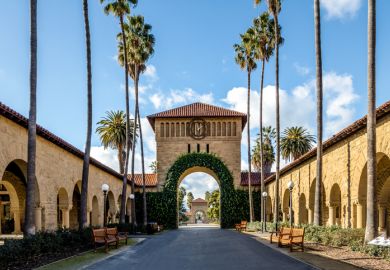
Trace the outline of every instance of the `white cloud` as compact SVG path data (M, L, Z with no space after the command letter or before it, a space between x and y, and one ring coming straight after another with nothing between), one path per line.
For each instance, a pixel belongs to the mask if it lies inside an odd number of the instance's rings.
M299 75L304 76L308 75L310 72L310 68L305 66L303 66L298 63L294 63L294 68Z
M187 104L188 103L197 102L197 101L205 103L213 103L214 99L212 93L202 94L195 91L191 88L187 88L184 90L172 90L167 94L160 92L154 94L149 97L149 99L153 104L156 109L169 109L174 106Z
M347 74L339 75L334 72L325 73L323 78L324 92L324 128L326 136L330 136L353 121L354 111L353 104L358 97L353 86L353 81L352 76ZM315 134L316 97L315 88L315 79L313 79L288 91L279 88L279 99L281 118L281 130L288 126L302 126L308 129L310 133ZM268 85L263 90L263 126L271 125L275 128L275 86ZM244 87L236 87L229 91L223 101L229 105L231 109L246 113L247 111L247 89ZM251 90L251 129L259 129L259 94L256 90ZM246 146L246 130L244 130L242 143ZM255 134L252 130L251 135L253 144Z
M92 146L90 155L97 160L109 167L119 172L119 163L117 155L117 151L110 148L104 149L104 147L102 146Z
M147 65L145 72L142 74L145 76L149 79L153 81L159 80L158 79L157 71L155 66L150 64L151 65Z
M350 18L354 16L357 12L361 6L362 2L361 0L322 0L321 3L322 5L325 9L327 18L342 18L340 19L346 18Z

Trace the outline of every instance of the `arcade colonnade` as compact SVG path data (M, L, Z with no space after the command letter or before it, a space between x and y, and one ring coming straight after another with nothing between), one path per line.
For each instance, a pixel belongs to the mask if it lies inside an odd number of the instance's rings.
M43 128L37 127L37 139L35 212L35 224L37 230L54 230L60 227L69 228L77 228L79 214L83 153L74 147ZM0 149L0 233L5 234L13 233L20 234L23 229L25 211L27 168L27 119L0 103L0 130L1 134ZM104 182L111 187L107 196L107 213L109 221L115 222L120 206L122 187L122 176L118 173L93 159L90 166L88 196L88 224L99 226L103 225L104 197L101 187ZM127 209L130 210L130 186L129 184L127 198Z
M322 196L321 200L322 220L322 225L337 225L347 228L364 228L366 223L367 154L366 132L365 128L366 120L362 118L324 142L323 167ZM294 224L313 224L314 212L314 203L316 176L316 148L302 157L286 166L281 171L279 195L283 222L289 220L289 199L290 193L287 187L288 181L293 181L292 199L293 219ZM378 218L379 230L390 232L390 114L390 103L386 103L377 109L377 176ZM267 219L271 220L274 211L275 187L274 175L266 179L266 188L269 195L267 199Z

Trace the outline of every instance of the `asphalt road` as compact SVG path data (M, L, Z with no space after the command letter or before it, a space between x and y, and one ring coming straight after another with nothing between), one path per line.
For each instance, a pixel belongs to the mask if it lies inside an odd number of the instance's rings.
M289 257L264 245L252 238L248 235L229 230L223 230L216 228L189 228L170 231L158 236L148 239L141 244L93 265L86 269L100 269L104 270L125 269L154 270L173 270L177 269L184 270L203 270L210 269L214 270L243 269L273 269L271 270L284 269L292 270L299 269L316 269Z

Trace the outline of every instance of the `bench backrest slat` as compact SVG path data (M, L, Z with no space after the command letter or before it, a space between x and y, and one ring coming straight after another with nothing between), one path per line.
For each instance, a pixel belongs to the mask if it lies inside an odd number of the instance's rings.
M95 238L98 237L104 237L106 236L106 232L105 229L93 229L93 235Z

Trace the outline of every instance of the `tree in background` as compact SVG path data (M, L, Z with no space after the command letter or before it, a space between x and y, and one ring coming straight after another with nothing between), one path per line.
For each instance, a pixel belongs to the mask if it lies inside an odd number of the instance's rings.
M127 51L127 47L125 31L124 26L124 16L130 13L130 7L131 3L134 7L138 2L138 0L100 0L100 3L109 2L104 8L105 15L112 14L119 19L123 44L124 51ZM130 146L130 139L129 135L130 123L130 118L128 117L126 119L126 153L124 165L123 181L122 185L122 198L120 210L120 222L123 223L125 222L125 207L127 196L128 169ZM124 54L124 58L125 88L126 115L130 116L130 103L128 87L128 63L127 54ZM135 211L134 200L131 200L131 222L136 224L136 218ZM133 184L132 182L132 194L134 193Z
M262 128L263 146L263 160L264 174L270 174L272 166L275 160L275 154L273 145L275 138L275 129L270 126L267 126ZM260 140L260 136L256 140L256 144L254 148L253 147L252 160L252 164L256 171L261 172L261 158L260 144L261 146Z
M208 201L209 197L210 199L211 193L208 191L206 191L205 194L205 200Z
M186 194L186 189L182 186L181 185L178 192L178 196L179 214L179 221L187 221L188 219L189 218L185 215L187 211L184 203L184 199L187 193Z
M254 213L253 210L252 187L251 186L251 158L250 135L250 102L251 80L251 74L257 67L255 59L256 59L256 48L257 42L255 33L249 28L246 33L240 35L241 39L241 43L233 45L236 55L235 60L242 70L246 70L247 74L247 146L248 174L248 190L250 217L250 222L252 222Z
M97 124L96 132L99 134L101 142L105 150L109 147L113 149L117 150L117 154L119 163L119 170L122 175L124 172L124 160L126 157L126 152L125 148L126 144L126 114L120 110L115 111L107 111L106 114ZM130 119L130 127L129 131L130 141L130 145L134 144L133 143L134 119ZM137 132L136 137L139 136Z
M305 128L296 126L297 127L287 127L283 132L281 139L281 153L283 158L288 161L292 160L293 161L301 156L311 150L315 142L315 137L309 133Z
M206 199L208 203L208 208L207 212L208 218L214 222L215 222L219 221L220 207L220 193L219 189L218 189L211 192L209 197L210 198Z
M152 173L157 173L157 168L158 164L157 161L153 161L149 166L150 170L151 168Z
M194 197L192 193L193 192L188 192L187 195L187 208L190 209L191 209L191 204L194 199Z

